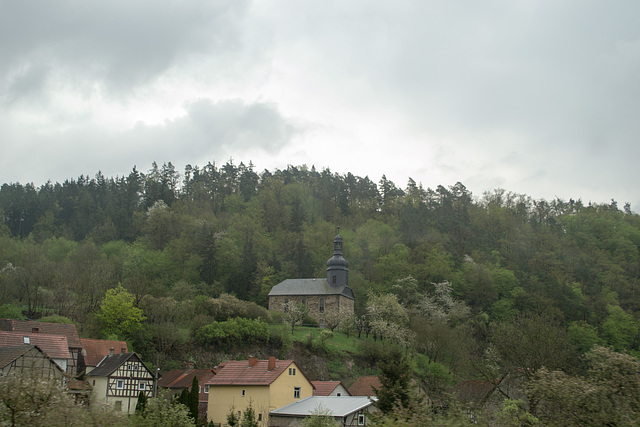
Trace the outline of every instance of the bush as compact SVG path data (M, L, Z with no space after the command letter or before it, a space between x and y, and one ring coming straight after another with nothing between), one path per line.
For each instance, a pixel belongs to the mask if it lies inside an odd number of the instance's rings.
M214 322L205 326L195 331L195 337L199 344L203 346L219 346L227 349L244 344L266 344L269 340L269 329L267 323L261 320L256 320L241 318L234 318L223 322Z

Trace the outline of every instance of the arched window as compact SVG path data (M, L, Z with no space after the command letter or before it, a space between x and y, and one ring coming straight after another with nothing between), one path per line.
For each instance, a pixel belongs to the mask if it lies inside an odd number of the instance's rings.
M284 303L284 311L286 314L289 310L289 299L287 298L285 298Z
M320 298L319 303L319 311L320 313L324 313L325 307L325 300L324 298Z

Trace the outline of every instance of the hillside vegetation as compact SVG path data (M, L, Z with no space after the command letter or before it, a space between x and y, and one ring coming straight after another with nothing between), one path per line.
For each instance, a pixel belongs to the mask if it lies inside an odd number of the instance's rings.
M316 370L325 379L375 370L381 342L398 344L412 354L416 375L434 397L464 378L501 378L516 370L532 375L542 367L580 374L585 366L580 356L597 344L637 356L639 351L640 218L628 205L584 203L580 200L540 200L501 189L473 196L462 183L425 189L410 179L403 189L384 177L377 184L368 178L300 166L257 173L253 166L228 162L222 166L187 167L182 175L169 163L142 173L134 168L128 176L107 178L100 174L40 186L6 183L0 188L0 315L12 317L61 316L76 323L84 336L126 339L147 360L164 368L180 365L187 357L206 364L260 350L285 355L294 347L290 328L265 308L270 288L286 278L323 277L338 225L344 241L344 253L350 264L350 284L356 296L356 318L340 319L332 336L308 338L295 336L310 353L327 355L329 370ZM332 354L355 355L354 365L342 365ZM112 299L129 308L123 312L108 308Z

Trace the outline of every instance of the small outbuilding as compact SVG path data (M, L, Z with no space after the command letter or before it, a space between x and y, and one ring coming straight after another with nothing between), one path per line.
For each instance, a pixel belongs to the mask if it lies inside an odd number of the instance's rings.
M338 422L340 427L362 426L371 425L370 415L378 409L373 404L375 400L364 396L312 396L277 409L270 412L269 423L269 427L295 427L302 426L303 421L315 414L325 414L331 417Z

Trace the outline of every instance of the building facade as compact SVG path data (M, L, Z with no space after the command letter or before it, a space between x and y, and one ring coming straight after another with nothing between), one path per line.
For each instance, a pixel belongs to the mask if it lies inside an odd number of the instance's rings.
M251 406L260 425L266 427L270 411L301 399L312 396L313 386L299 367L293 360L281 360L271 357L267 360L259 360L253 357L243 361L227 361L212 379L204 385L208 387L208 411L207 420L221 426L227 425L227 416L232 410L240 420L249 406Z
M349 264L343 255L343 238L338 234L334 239L334 254L327 262L327 278L295 279L288 279L274 286L269 294L269 310L286 313L289 308L303 303L307 308L309 316L318 322L320 326L325 326L329 323L331 317L339 316L343 318L354 314L355 301L353 292L348 283Z

